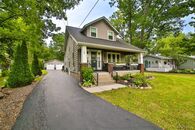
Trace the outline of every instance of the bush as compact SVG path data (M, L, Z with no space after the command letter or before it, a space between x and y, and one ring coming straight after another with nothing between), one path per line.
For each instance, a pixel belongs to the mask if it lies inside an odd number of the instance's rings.
M2 70L1 76L4 77L8 76L10 72L9 70Z
M175 69L169 72L176 73L180 73L191 74L195 74L195 70L191 69Z
M94 84L90 81L85 81L82 85L82 86L87 87L89 87L93 85Z
M34 55L32 65L32 69L31 67L32 73L35 75L33 76L41 75L42 74L40 65L38 59L37 55L35 53Z
M12 66L11 67L11 72L10 72L7 84L8 86L13 87L25 86L26 85L31 84L31 83L33 80L33 76L30 70L28 62L28 52L27 47L25 42L23 40L22 45L18 45L16 51L14 58L14 62Z
M148 79L143 75L145 74L135 74L133 77L133 84L134 84L138 87L147 87L148 83L149 85Z
M130 74L126 74L123 76L116 75L114 76L113 77L114 80L129 80L131 78L131 74L129 73Z
M83 84L93 84L94 83L93 78L93 71L94 73L93 68L89 67L84 67L81 69L81 73L83 80Z

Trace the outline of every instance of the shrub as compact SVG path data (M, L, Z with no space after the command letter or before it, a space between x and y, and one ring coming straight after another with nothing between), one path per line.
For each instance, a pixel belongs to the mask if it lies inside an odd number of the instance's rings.
M8 76L10 72L9 70L2 70L1 76L4 77Z
M113 76L113 79L116 80L129 80L131 78L131 74L129 73L130 74L126 74L122 76L117 75Z
M148 83L149 83L148 80L144 75L145 74L135 74L133 77L133 82L136 86L141 87L147 87Z
M120 78L123 80L129 80L131 76L131 74L126 74Z
M191 74L195 74L195 70L191 69L175 69L169 72L176 73L180 73Z
M84 67L81 69L81 73L83 80L83 84L89 84L89 83L93 84L94 83L93 78L93 68L89 67Z
M32 73L35 75L33 76L41 75L42 74L40 65L38 59L37 55L35 53L33 58L32 65L32 69L31 67Z
M33 80L33 76L30 70L28 62L28 52L27 47L25 42L23 40L22 44L17 46L16 52L14 58L14 62L12 66L11 67L11 72L10 72L7 84L8 86L13 87L25 86L26 85L31 84L31 83Z
M82 85L82 86L87 87L89 87L93 85L94 84L90 81L85 81Z

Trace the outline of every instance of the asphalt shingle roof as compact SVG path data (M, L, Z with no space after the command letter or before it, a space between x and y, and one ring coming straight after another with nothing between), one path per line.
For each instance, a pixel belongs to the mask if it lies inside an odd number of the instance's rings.
M144 56L147 57L151 57L161 59L166 60L173 59L171 57L167 57L158 55L153 55L149 54L149 55Z
M70 26L66 26L66 30L69 34L73 36L78 43L80 43L78 42L88 44L90 45L91 43L99 45L103 45L111 47L113 47L113 51L115 47L116 48L120 48L128 50L132 50L132 52L143 52L145 51L141 49L130 44L127 44L124 40L120 39L115 40L117 41L105 40L107 39L94 38L85 36L82 32L81 34L81 28L72 27Z

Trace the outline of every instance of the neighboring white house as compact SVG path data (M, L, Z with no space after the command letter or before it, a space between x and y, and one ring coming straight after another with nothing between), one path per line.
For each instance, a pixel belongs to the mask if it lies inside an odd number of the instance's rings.
M190 56L188 57L187 57L185 62L178 67L180 69L195 69L195 56Z
M62 70L64 65L64 62L57 60L53 60L46 62L44 65L47 70Z
M164 72L168 72L175 68L175 63L173 59L172 58L158 55L148 55L144 56L144 65L146 70L149 71Z

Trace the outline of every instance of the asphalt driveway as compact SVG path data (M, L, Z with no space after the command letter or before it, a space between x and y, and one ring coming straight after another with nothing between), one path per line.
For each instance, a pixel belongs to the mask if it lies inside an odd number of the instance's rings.
M25 101L23 109L14 126L13 127L14 130L159 130L160 128L153 124L149 122L144 120L137 116L111 104L87 92L78 86L78 82L70 76L60 71L50 71L44 78L38 86L33 91L26 101Z

